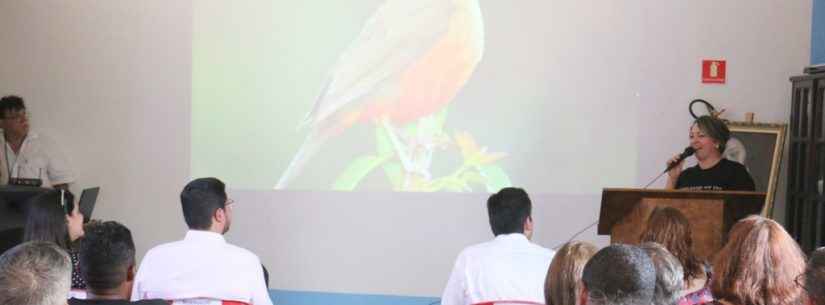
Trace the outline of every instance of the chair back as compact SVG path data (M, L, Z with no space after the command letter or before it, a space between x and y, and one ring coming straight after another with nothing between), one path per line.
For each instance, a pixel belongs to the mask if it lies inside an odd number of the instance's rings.
M536 302L530 301L508 300L500 300L496 301L489 301L472 304L475 305L546 305L543 303Z
M188 299L183 299L168 301L169 305L250 305L250 304L243 302L227 300L221 300L209 298L192 298Z
M87 291L84 289L71 289L69 293L69 294L68 298L72 298L79 299L83 300L87 298Z

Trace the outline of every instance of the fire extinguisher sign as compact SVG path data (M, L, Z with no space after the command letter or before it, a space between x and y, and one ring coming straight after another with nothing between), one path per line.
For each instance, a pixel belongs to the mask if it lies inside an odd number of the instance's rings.
M711 84L724 84L726 81L726 60L715 60L702 60L702 83Z

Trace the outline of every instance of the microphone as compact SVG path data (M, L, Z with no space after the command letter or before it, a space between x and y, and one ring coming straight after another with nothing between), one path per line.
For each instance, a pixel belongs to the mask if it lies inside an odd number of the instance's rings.
M681 162L688 157L694 154L696 150L692 147L688 146L678 157L676 161L668 165L667 169L646 185L643 189L646 189L657 180L662 176ZM597 221L587 226L583 229L574 234L567 242L574 240L578 236L599 223L597 219ZM565 243L561 243L552 248L553 250L557 250Z
M667 168L666 168L664 172L667 172L672 169L680 163L685 159L695 153L695 149L691 146L689 146L685 148L685 149L678 157L676 161L669 164Z

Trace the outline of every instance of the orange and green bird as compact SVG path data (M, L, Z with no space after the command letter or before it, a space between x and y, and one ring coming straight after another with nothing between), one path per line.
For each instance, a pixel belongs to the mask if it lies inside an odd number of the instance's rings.
M417 164L412 159L410 150L396 135L395 127L411 123L441 111L452 101L474 72L484 53L484 25L478 0L389 0L382 4L366 23L358 36L342 53L331 69L321 92L303 124L310 129L306 139L278 181L276 189L285 189L327 140L343 132L355 124L373 124L388 131L399 158L408 172L422 172L429 164Z

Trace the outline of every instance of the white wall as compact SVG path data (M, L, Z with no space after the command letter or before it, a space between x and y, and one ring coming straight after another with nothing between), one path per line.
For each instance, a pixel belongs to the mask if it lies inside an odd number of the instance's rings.
M179 189L188 181L190 72L191 3L182 1L4 1L0 3L0 93L23 95L32 116L33 129L45 131L61 145L80 177L74 189L97 185L102 188L95 216L105 219L118 219L134 230L138 247L144 250L153 245L181 234L185 226L180 220L179 212L167 212L180 207L177 198Z
M0 11L0 94L18 94L27 99L35 129L47 131L62 145L80 176L76 188L97 185L103 187L96 217L120 220L133 229L140 253L154 245L180 237L185 229L179 210L178 193L189 177L192 3L187 1L1 1ZM598 25L591 30L610 30L613 22L626 18L643 31L627 37L618 34L614 42L621 48L638 47L639 71L592 71L595 78L639 77L639 105L642 129L639 133L639 185L656 175L665 159L685 146L689 121L685 107L692 98L704 98L727 110L728 118L740 120L745 112L756 112L759 121L786 122L788 115L789 76L798 74L809 61L811 1L738 0L721 2L713 0L665 2L648 0L631 2L559 2L557 10L599 6L602 19L588 21ZM306 202L284 192L277 203L271 197L240 192L234 195L239 202L229 240L257 252L271 271L271 288L438 296L457 252L466 245L490 238L483 205L486 195L441 195L448 205L432 202L417 194L377 194L369 200L346 205L347 193L321 193ZM598 195L551 202L535 195L536 241L550 248L597 218ZM699 60L719 57L728 59L728 83L723 86L699 85ZM523 20L541 27L541 12L524 10ZM605 63L611 61L611 50L593 50ZM602 243L591 228L582 238ZM515 34L520 25L512 24ZM783 203L783 192L776 198Z

